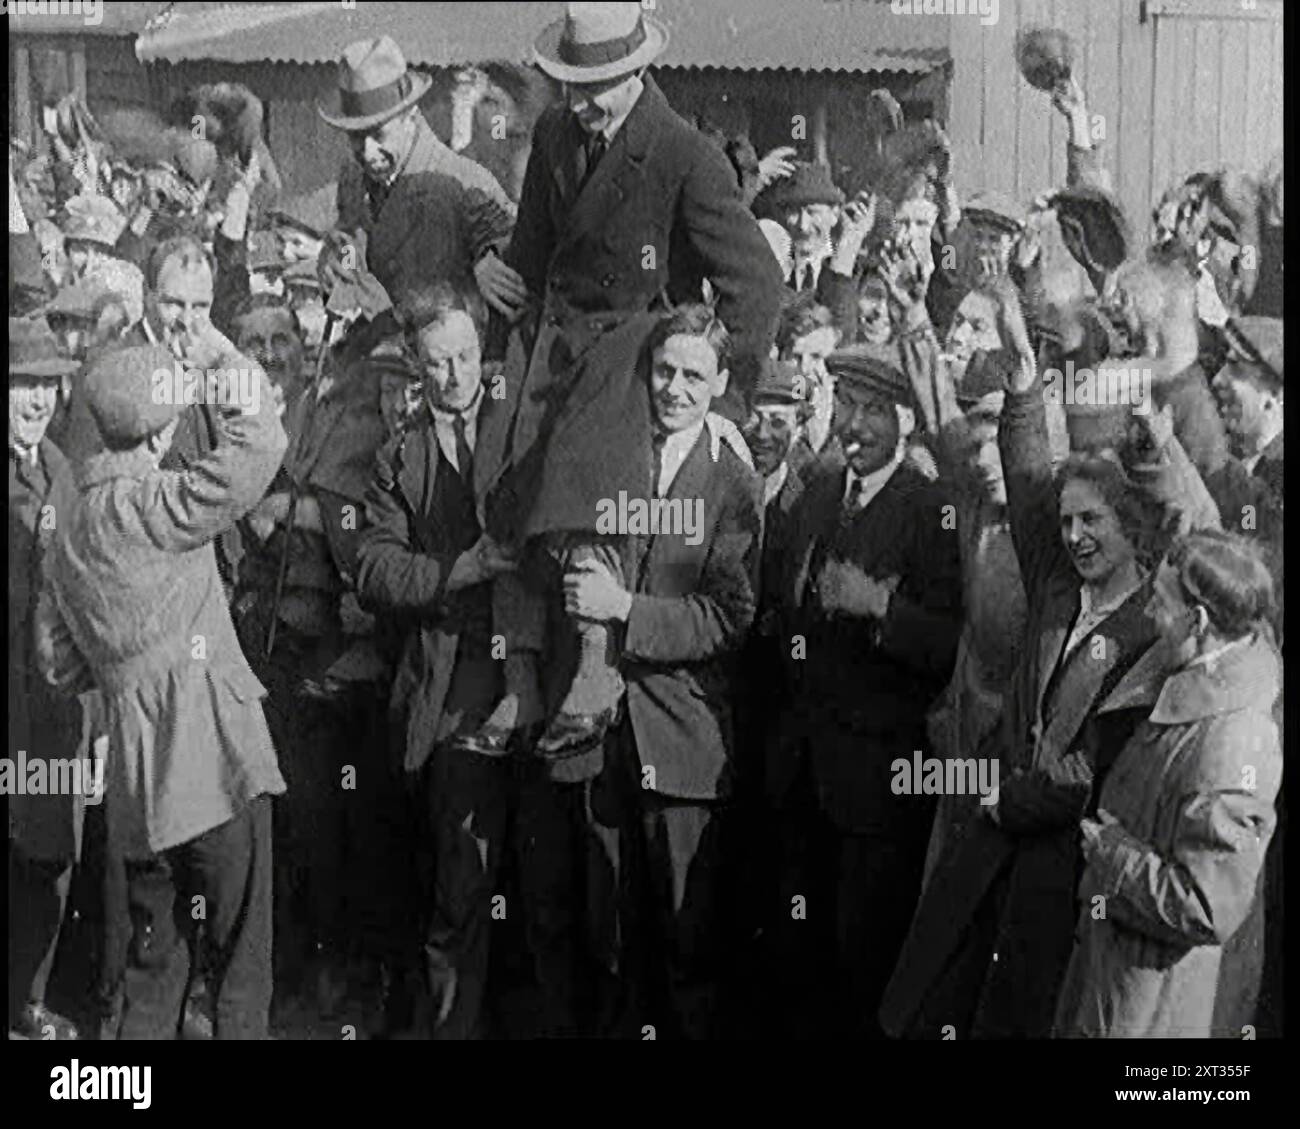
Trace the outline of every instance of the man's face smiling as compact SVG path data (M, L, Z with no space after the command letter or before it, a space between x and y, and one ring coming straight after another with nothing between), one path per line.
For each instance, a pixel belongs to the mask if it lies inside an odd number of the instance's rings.
M59 378L27 375L11 375L9 394L9 444L11 448L23 451L36 447L44 436L57 405Z
M416 130L415 115L419 113L418 108L413 107L365 131L350 132L349 139L354 158L370 180L385 184L400 168L413 142Z
M462 412L472 404L481 386L481 356L477 332L472 318L462 310L454 310L419 331L418 337L418 352L426 399L434 409L446 412Z
M684 430L704 420L713 399L725 391L728 372L718 370L716 353L705 337L685 334L674 334L666 339L653 353L650 376L651 401L655 417L661 429L669 433Z
M213 280L211 271L206 263L186 266L178 255L165 263L159 273L155 297L155 303L165 344L178 356L187 337L196 334L208 323L213 297Z
M885 467L897 456L903 433L895 404L886 397L856 392L842 395L837 414L839 418L837 429L849 467L858 475L865 476Z
M783 224L791 239L792 253L796 258L805 259L829 252L831 248L831 234L838 219L838 207L828 203L808 203L801 205L792 205L783 214Z
M766 477L776 472L789 455L790 450L800 433L799 406L778 401L756 403L744 430L743 435L752 455L757 472Z

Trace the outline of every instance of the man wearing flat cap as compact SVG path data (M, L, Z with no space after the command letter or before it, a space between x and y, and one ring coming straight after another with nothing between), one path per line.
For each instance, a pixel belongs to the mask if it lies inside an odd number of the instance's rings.
M63 227L71 272L66 282L98 283L123 295L127 302L127 309L132 325L143 315L144 278L140 268L116 254L115 247L128 221L109 198L102 196L77 196L68 201Z
M621 535L596 533L602 500L645 496L651 430L648 398L635 362L662 304L701 300L705 278L716 296L716 310L736 343L732 379L721 413L738 419L759 366L769 351L781 289L778 269L723 153L675 113L645 70L666 47L668 33L636 3L571 3L564 19L545 29L535 44L536 65L565 87L565 103L545 111L537 124L507 263L518 274L529 299L514 304L525 354L505 373L511 408L484 447L502 452L504 471L494 492L491 523L520 544L539 545L568 572L592 566L618 577ZM569 776L582 780L599 768L592 755L611 721L623 688L614 669L613 638L604 624L579 620L580 658L576 672L537 748ZM505 633L516 655L539 654L544 647L537 617L545 596L527 592L512 603L522 610ZM536 719L508 701L493 715L478 747L494 750ZM533 693L507 669L507 699L537 701ZM498 321L486 356L504 356L506 335Z
M790 238L790 255L781 263L786 286L795 293L812 292L819 302L831 310L842 336L849 337L853 326L855 294L853 281L857 256L875 220L874 209L869 200L855 200L846 204L843 191L833 183L829 169L821 163L795 162L793 174L777 182L763 198Z
M191 908L202 904L218 1039L265 1038L271 989L271 797L285 790L260 704L265 692L243 658L223 593L212 543L261 497L287 445L260 368L250 374L260 385L252 396L226 371L208 389L217 405L218 442L185 472L159 469L182 409L173 396L156 394L171 378L175 358L167 348L149 345L109 351L93 359L83 390L104 445L79 468L49 546L37 621L37 659L48 682L70 694L96 687L103 693L110 750L105 776L107 853L123 860L134 935L125 972L118 1038L171 1039L179 1026L189 982L192 936L182 936L177 923L195 919ZM230 346L209 329L193 342L192 359L214 367Z
M946 520L948 497L905 458L908 437L915 424L915 399L892 350L860 345L828 358L828 369L836 376L842 405L837 425L847 465L810 483L797 509L791 540L785 635L796 642L787 665L794 706L767 770L768 795L786 827L781 840L794 848L781 867L782 894L787 911L795 894L834 908L833 952L820 953L812 931L789 931L792 949L779 964L790 969L834 968L836 983L822 984L833 1029L858 1037L874 1033L876 1008L914 909L934 807L933 797L894 791L894 761L927 749L925 713L951 674L963 617L957 539ZM782 985L791 1000L803 996L796 985Z
M318 108L326 123L346 134L353 158L340 170L337 223L320 258L323 285L328 293L336 275L346 277L361 269L372 273L395 304L417 285L446 280L461 291L476 284L490 303L516 295L493 253L509 237L514 207L494 177L484 167L453 151L433 133L418 106L431 84L429 77L409 69L399 46L388 36L354 42L345 48L339 63L337 108Z
M78 364L60 352L56 336L42 319L9 318L9 643L8 748L5 756L19 766L79 756L82 709L59 698L38 675L33 650L35 616L44 550L60 519L56 483L66 475L65 459L46 434L63 384ZM45 1007L45 989L51 973L75 863L80 855L82 796L31 794L24 788L9 793L9 1027L31 1039L42 1039L48 1026L58 1038L77 1038L70 1022Z

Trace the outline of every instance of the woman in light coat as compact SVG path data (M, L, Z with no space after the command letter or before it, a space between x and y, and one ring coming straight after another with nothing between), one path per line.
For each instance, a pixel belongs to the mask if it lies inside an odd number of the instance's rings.
M1206 532L1187 535L1170 550L1155 579L1149 611L1156 623L1168 671L1147 722L1139 726L1114 765L1102 791L1097 818L1081 820L1086 867L1080 887L1081 909L1075 947L1058 1004L1054 1034L1066 1037L1242 1037L1240 1021L1224 1018L1240 1011L1221 995L1250 993L1249 958L1234 970L1225 959L1225 945L1264 908L1257 894L1258 879L1275 821L1274 803L1281 782L1282 754L1272 710L1280 688L1280 664L1267 624L1273 601L1271 577L1250 545L1227 534Z

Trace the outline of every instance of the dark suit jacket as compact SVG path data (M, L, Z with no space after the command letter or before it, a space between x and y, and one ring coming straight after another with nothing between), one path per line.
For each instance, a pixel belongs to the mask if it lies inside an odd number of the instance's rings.
M482 604L484 584L449 593L445 584L457 555L478 537L478 528L459 528L434 511L433 502L440 459L434 426L427 415L422 422L385 443L377 454L374 478L366 494L366 523L357 556L357 589L363 604L378 611L407 617L411 625L394 680L391 708L405 741L405 769L419 771L432 751L452 682L462 630ZM486 414L498 409L498 402L485 395L477 427L481 434ZM484 473L482 461L475 458L475 478Z
M722 440L713 459L710 431L706 427L675 477L667 499L703 500L702 542L694 546L675 533L635 538L625 566L633 596L623 644L628 713L643 767L654 766L654 792L676 798L702 800L728 797L735 784L732 711L734 659L754 618L762 517L758 478Z
M926 747L925 712L950 676L962 623L960 569L956 536L943 528L944 493L904 461L866 507L841 527L844 469L827 470L809 485L799 507L789 551L789 579L785 598L787 637L803 636L806 656L796 659L792 646L785 649L796 702L795 712L769 772L769 786L777 799L793 780L801 755L808 755L819 800L825 810L844 831L914 832L932 798L901 797L891 793L892 761ZM816 590L818 549L859 566L869 576L902 578L883 624L843 616L827 617Z
M579 184L580 128L565 107L550 108L538 121L507 261L521 274L535 303L519 328L523 346L506 369L509 438L492 445L503 451L503 521L520 536L592 530L598 501L641 492L649 431L647 396L637 362L659 306L701 298L704 277L712 282L719 314L733 336L734 356L728 394L714 408L738 423L745 419L744 401L772 341L781 293L780 270L752 214L742 205L734 175L719 150L671 109L656 84L647 78L644 91L586 182ZM492 319L485 356L505 359L508 334L500 318Z

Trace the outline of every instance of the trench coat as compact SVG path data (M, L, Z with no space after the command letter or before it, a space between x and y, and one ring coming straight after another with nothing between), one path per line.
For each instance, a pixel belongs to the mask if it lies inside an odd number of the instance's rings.
M258 795L283 793L284 787L260 702L266 692L243 657L225 599L213 542L260 500L284 453L286 440L264 382L257 416L227 407L218 410L219 443L184 471L159 470L143 448L94 454L76 471L76 496L66 508L49 549L37 625L38 659L48 680L69 692L96 687L103 692L110 751L105 776L109 840L125 857L139 859L175 847L231 820Z
M1251 1013L1233 1015L1236 996L1251 992L1262 957L1259 922L1265 908L1258 882L1275 819L1274 806L1282 775L1282 752L1272 711L1280 689L1278 659L1268 639L1258 635L1231 647L1211 663L1182 668L1166 679L1147 722L1140 726L1118 758L1100 795L1100 809L1115 817L1089 851L1081 883L1077 940L1058 1004L1055 1032L1058 1036L1111 1037L1242 1037L1241 1023L1253 1020ZM1236 952L1237 967L1225 967L1225 944L1253 924L1255 952ZM1097 919L1093 900L1099 897L1105 916Z
M658 307L702 298L702 280L710 279L719 315L733 337L733 359L728 393L714 409L739 424L747 391L771 347L782 289L780 270L754 217L742 204L734 175L721 152L673 111L652 78L644 90L588 179L580 181L581 137L573 116L562 106L545 111L536 127L516 224L505 260L520 273L534 301L519 330L525 346L504 372L510 410L498 423L501 434L480 437L502 467L492 511L503 535L525 538L550 532L594 532L599 500L640 493L650 439L649 406L639 359ZM489 360L506 360L507 326L494 315L484 352Z

